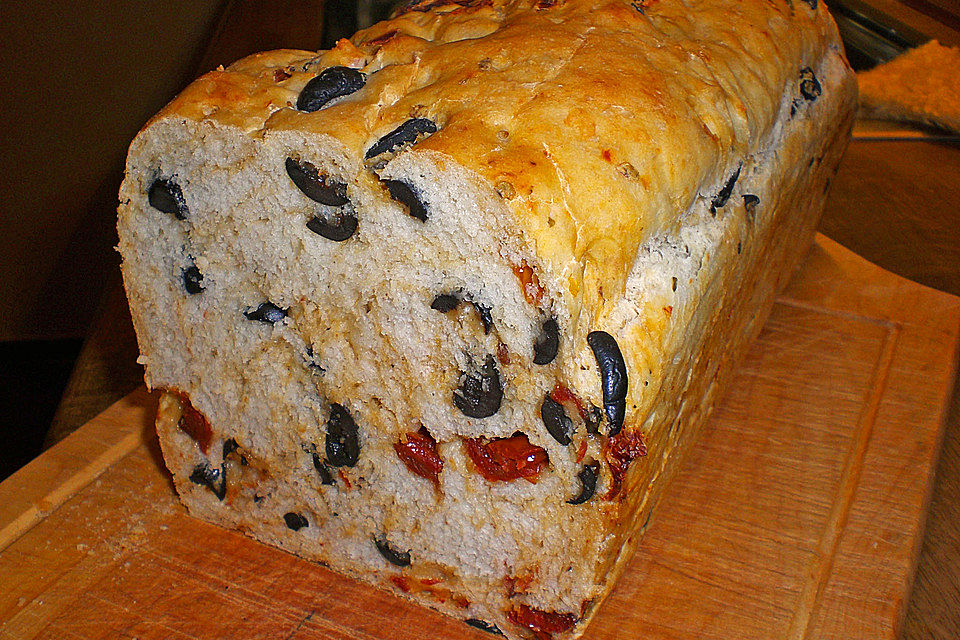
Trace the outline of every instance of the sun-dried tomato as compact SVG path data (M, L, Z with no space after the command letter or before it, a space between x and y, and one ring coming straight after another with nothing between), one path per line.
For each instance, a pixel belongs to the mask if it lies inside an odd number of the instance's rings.
M410 580L404 576L393 575L389 576L389 580L395 584L399 589L406 593L411 593L411 587Z
M588 420L589 412L585 404L580 398L564 385L557 383L549 396L556 402L560 404L567 404L571 402L575 405L579 414L584 421Z
M508 348L503 343L499 343L497 349L497 358L499 362L503 365L507 365L511 364L511 360Z
M577 617L571 613L564 614L539 610L526 605L520 604L508 612L507 617L510 622L516 625L533 631L538 640L548 640L555 633L559 633L570 629L577 622Z
M578 449L576 460L577 464L578 463L582 462L587 452L588 448L588 444L586 439L583 439Z
M439 455L436 441L424 426L416 432L406 434L406 441L395 443L394 447L397 454L411 472L427 479L439 485L439 475L443 469L443 461Z
M604 454L611 471L611 477L610 488L605 498L610 501L617 496L622 487L622 482L625 476L627 469L632 461L647 454L647 450L642 433L638 431L621 431L620 433L612 437L606 442Z
M494 439L485 442L483 438L464 438L468 454L484 478L491 482L500 481L510 481L522 478L535 483L542 467L549 460L546 451L542 448L531 444L525 434L518 434L511 437Z
M198 445L204 454L208 454L209 449L213 436L211 427L205 416L193 406L189 398L184 392L175 392L181 403L181 415L177 424L178 428L191 437Z
M514 273L520 282L522 291L525 299L528 303L534 306L539 306L544 294L544 289L540 284L538 278L532 269L525 261L521 261L521 265L511 267Z

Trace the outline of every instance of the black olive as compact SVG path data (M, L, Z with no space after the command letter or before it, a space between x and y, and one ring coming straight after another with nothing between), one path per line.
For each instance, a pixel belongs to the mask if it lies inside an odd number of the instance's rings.
M585 420L587 432L594 435L599 435L599 426L603 419L603 413L599 407L591 405Z
M283 515L286 526L293 531L298 531L301 529L309 526L307 519L301 513L289 512Z
M412 186L400 180L385 179L381 181L387 188L392 199L404 206L410 216L414 217L422 222L426 222L428 218L428 213L425 204L420 200L419 196Z
M446 313L455 309L459 305L460 301L458 297L452 294L438 294L431 303L431 308L442 313Z
M559 342L559 328L556 319L550 318L543 323L540 333L534 344L534 363L538 365L545 365L550 363L555 359L558 352Z
M365 154L365 159L370 159L385 153L393 152L399 148L413 144L422 136L429 136L438 130L434 122L425 118L411 118L381 138L369 148Z
M238 450L239 446L237 442L234 438L230 438L225 440L223 445L222 452L222 457L226 458L230 455Z
M363 87L366 79L363 73L351 68L340 66L334 66L326 69L307 83L299 94L296 105L298 110L306 112L313 112L320 109L333 99L354 93Z
M760 200L758 196L751 194L744 194L743 197L744 207L749 211L754 210L759 203Z
M204 290L204 287L202 283L203 277L201 273L195 264L192 264L182 270L182 280L185 290L191 295L198 294Z
M587 341L595 356L600 371L604 410L610 427L608 435L616 435L622 429L625 412L626 399L628 384L627 372L622 353L615 339L609 334L603 331L594 331L587 335Z
M180 186L172 179L163 179L157 178L150 186L148 192L148 200L150 205L161 212L173 214L179 220L185 220L189 212Z
M503 634L501 630L494 624L478 619L470 618L463 621L468 625L493 634L502 636Z
M334 485L335 481L332 475L317 453L312 453L312 458L313 464L321 479L321 483L324 485Z
M484 418L494 415L500 408L503 396L502 386L494 358L488 354L482 367L478 372L471 374L465 374L459 388L453 393L453 401L456 407L465 415L472 418Z
M484 334L488 334L493 326L493 321L491 313L491 307L475 302L471 302L478 313L484 329Z
M814 73L811 68L807 67L801 70L800 77L800 92L805 100L812 101L819 97L822 92L822 88Z
M287 157L285 161L285 168L288 175L301 192L311 199L319 203L331 206L341 206L347 204L347 184L330 179L326 174L320 174L317 168L309 162L295 160L291 157Z
M742 163L712 201L710 207L710 213L716 213L716 209L724 206L727 202L731 195L742 168Z
M573 424L569 417L567 416L563 406L547 395L542 402L540 409L541 418L550 435L559 443L565 446L570 444L573 430Z
M390 547L385 537L381 538L374 537L373 540L377 549L384 558L392 564L401 567L405 567L411 565L411 557L409 551L405 552L397 551Z
M338 467L346 466L353 467L358 461L360 448L358 432L358 427L349 412L341 404L333 403L330 407L330 415L326 427L326 456L328 464Z
M316 356L311 346L307 346L305 351L306 355L307 365L309 368L314 370L322 374L326 372L326 369L321 365Z
M575 505L581 504L592 498L595 493L599 470L599 463L593 462L585 465L578 475L581 485L581 490L579 496L567 501L568 504Z
M226 494L226 484L224 476L220 469L212 468L205 462L196 466L189 477L190 481L196 484L203 485L210 489L221 502Z
M270 302L264 302L253 310L244 312L245 317L250 320L273 324L282 321L287 315L287 311L282 309Z
M315 217L308 221L306 225L309 230L331 241L340 242L347 240L355 233L358 226L358 220L355 213L341 210L333 214L331 219L323 217Z

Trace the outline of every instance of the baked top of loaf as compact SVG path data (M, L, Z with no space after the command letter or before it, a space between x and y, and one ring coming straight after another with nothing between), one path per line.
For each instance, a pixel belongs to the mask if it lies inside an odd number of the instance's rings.
M338 151L333 161L343 172L332 177L349 183L376 179L364 168L364 153L386 134L411 118L428 118L438 128L404 155L430 159L441 171L447 163L473 179L482 193L494 186L498 202L485 208L509 234L500 250L524 268L527 264L558 319L566 340L580 349L562 365L591 403L602 405L596 365L585 341L590 330L624 325L624 292L641 244L676 233L698 201L710 202L735 177L744 159L771 144L805 70L819 65L827 49L840 47L835 25L816 0L790 1L548 0L483 0L453 3L427 2L407 6L398 16L360 32L325 53L285 50L255 55L198 79L154 119L184 118L240 128L253 138L283 131L309 136ZM337 66L359 69L366 85L312 113L295 108L300 92L321 70ZM670 315L642 313L630 349L654 375L668 348L663 345ZM658 394L658 385L633 384L628 391L628 419L643 421ZM785 165L800 158L780 157Z
M326 52L278 51L248 57L224 70L208 74L181 94L158 118L176 114L241 126L252 134L271 129L314 131L337 138L359 166L363 150L409 117L433 119L440 130L418 144L418 152L440 152L499 186L516 226L552 281L543 283L563 297L575 318L583 307L601 317L621 294L639 247L649 237L676 230L693 201L729 177L729 166L769 135L779 112L784 86L795 81L800 67L815 65L829 44L836 42L835 27L815 1L627 0L474 0L455 3L429 1L409 6L397 18L374 25ZM369 79L362 89L323 109L309 114L293 108L304 85L321 69L337 65L360 69Z

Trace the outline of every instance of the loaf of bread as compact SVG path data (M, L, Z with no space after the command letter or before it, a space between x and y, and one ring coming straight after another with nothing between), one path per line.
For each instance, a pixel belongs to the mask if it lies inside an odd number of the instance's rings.
M123 273L149 387L162 390L157 426L166 464L189 512L509 638L577 638L634 551L652 509L810 241L852 124L857 92L832 20L817 0L426 0L320 53L287 50L258 54L201 77L147 124L131 145L118 218Z

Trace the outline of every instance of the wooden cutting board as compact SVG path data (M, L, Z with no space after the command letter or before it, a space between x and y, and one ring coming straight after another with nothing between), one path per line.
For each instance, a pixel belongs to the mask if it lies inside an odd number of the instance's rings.
M957 355L960 300L886 273L820 236L805 264L779 302L699 444L656 511L635 558L586 633L587 638L895 638L910 588ZM486 634L241 536L187 517L159 457L151 423L156 399L142 391L133 393L0 485L0 638L174 638L334 638L351 640L489 638Z

